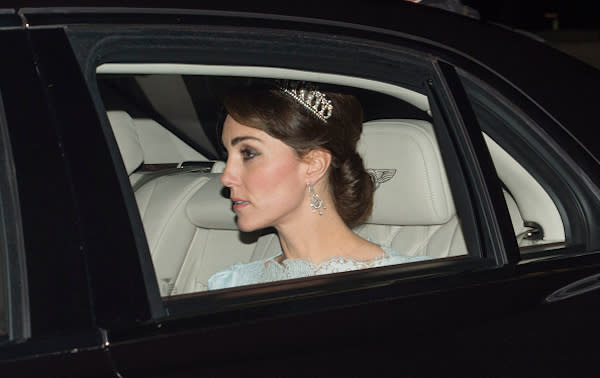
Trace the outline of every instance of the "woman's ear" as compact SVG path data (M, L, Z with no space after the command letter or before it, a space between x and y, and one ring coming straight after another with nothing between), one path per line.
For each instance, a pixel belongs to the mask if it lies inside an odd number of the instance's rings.
M322 149L314 149L307 153L303 160L305 161L307 167L306 172L306 177L307 181L314 183L318 182L327 172L331 163L332 158L331 154L328 150Z

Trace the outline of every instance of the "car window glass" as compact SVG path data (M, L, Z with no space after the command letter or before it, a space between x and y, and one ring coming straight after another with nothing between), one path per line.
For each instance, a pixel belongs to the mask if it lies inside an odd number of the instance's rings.
M221 101L228 89L253 78L246 77L166 74L142 75L118 73L110 65L98 68L98 86L137 201L162 297L207 290L208 279L216 273L237 264L260 263L280 254L281 248L276 233L271 229L248 232L240 232L219 178L225 167L226 155L220 140L220 130L225 115ZM364 109L365 117L362 137L358 147L377 186L373 215L367 222L354 228L356 234L415 259L468 255L436 141L426 97L398 86L394 95L352 86L351 80L345 85L321 83L321 87L333 91L339 88L356 96ZM157 99L153 97L168 97L169 101Z
M550 195L548 191L536 177L540 177L540 172L535 172L535 167L540 165L535 160L540 158L526 145L522 145L520 149L523 156L518 158L506 151L508 146L514 150L514 145L519 143L519 139L515 137L507 139L510 129L523 122L515 111L508 107L506 99L494 97L493 92L480 83L463 76L466 91L472 103L475 114L483 130L485 140L492 158L495 168L502 183L504 196L508 208L516 238L521 252L530 252L563 247L565 242L565 230L562 218L554 199Z

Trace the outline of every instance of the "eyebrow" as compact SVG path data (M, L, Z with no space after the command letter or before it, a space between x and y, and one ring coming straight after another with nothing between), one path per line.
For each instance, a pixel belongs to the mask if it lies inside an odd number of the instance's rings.
M246 140L255 140L261 142L262 140L256 137L250 136L239 136L241 137L236 137L231 140L231 146L234 146L239 143Z

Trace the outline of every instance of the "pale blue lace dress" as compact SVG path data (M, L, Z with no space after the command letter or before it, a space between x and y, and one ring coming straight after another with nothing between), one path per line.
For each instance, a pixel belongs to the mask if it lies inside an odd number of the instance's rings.
M244 264L235 264L211 276L208 282L208 289L213 290L253 284L297 278L325 274L405 263L430 259L426 256L405 256L389 247L381 246L384 252L381 256L374 259L365 261L344 257L334 257L317 264L305 259L287 259L280 263L274 260L283 253L272 257Z

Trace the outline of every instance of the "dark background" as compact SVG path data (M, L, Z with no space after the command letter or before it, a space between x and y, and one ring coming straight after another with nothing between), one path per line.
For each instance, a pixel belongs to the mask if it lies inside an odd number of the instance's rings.
M558 16L559 28L563 29L584 28L600 28L600 17L595 10L598 0L462 0L464 4L472 7L479 11L483 19L504 24L513 27L531 30L552 29L552 21L548 14L553 13ZM40 7L47 6L86 6L90 5L119 6L156 7L188 8L193 7L212 9L218 8L224 3L217 1L193 0L84 0L13 0L0 0L0 8ZM323 6L343 6L344 1L338 0L323 0ZM376 7L378 2L391 2L404 0L363 0ZM281 0L284 5L286 1L303 1L301 0ZM240 0L241 4L254 0Z
M464 4L477 10L483 20L526 31L541 38L554 47L591 65L600 69L600 15L596 10L598 0L461 0ZM31 0L0 0L0 8L42 7L61 6L105 6L120 7L129 6L149 8L195 8L214 9L227 8L227 4L237 4L241 10L257 1L264 2L263 0L221 0L217 1L195 0ZM338 8L343 10L348 1L358 1L376 7L382 3L401 2L405 0L323 0L317 2L313 0L272 0L282 9L288 4L295 6L314 6L315 2L320 6Z
M511 27L528 31L542 38L550 45L595 67L600 69L600 14L596 9L598 4L598 0L505 0L501 1L485 0L463 0L463 3L479 11L482 19L503 24Z
M552 29L552 21L550 13L557 14L559 29L585 29L600 28L600 15L596 9L598 5L597 0L504 0L500 1L488 0L463 0L463 3L478 10L483 18L488 20L502 23L509 26L530 30L537 30Z

